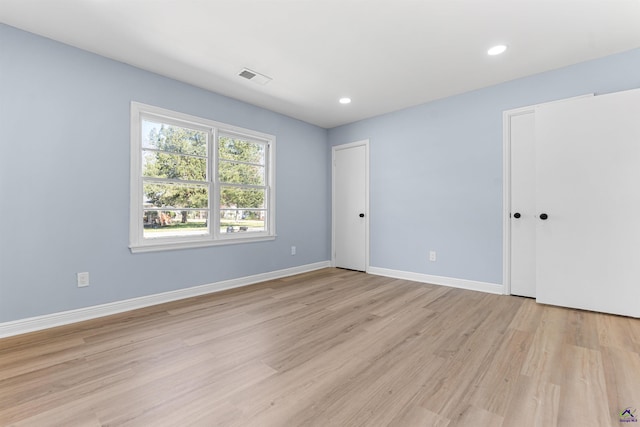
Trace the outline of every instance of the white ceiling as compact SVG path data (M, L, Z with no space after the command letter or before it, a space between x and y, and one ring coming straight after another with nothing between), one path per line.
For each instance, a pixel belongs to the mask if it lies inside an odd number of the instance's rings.
M640 47L640 0L0 0L0 22L57 40L126 63L328 128L433 100L618 52ZM245 67L274 78L263 87L237 75ZM507 53L497 57L486 56L487 48L500 43L508 45ZM338 98L349 96L354 100L350 105L339 105Z

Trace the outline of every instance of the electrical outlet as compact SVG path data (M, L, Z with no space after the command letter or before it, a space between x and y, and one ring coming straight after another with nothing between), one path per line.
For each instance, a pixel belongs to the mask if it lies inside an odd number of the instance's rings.
M429 261L434 262L435 262L437 258L436 257L436 251L432 251L434 250L430 251L429 252Z
M296 246L291 246L291 255L296 255Z
M77 286L80 287L85 287L89 286L89 273L87 272L81 272L77 273Z

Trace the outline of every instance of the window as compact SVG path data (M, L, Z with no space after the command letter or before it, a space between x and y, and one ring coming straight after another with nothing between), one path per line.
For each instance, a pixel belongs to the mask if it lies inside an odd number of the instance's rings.
M275 197L273 173L275 137L265 134L138 103L131 102L131 192L130 247L133 252L172 249L266 240L275 238L275 220L274 215Z

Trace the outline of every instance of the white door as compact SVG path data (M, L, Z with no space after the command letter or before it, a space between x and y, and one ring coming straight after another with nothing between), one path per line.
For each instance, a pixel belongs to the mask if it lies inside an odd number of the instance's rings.
M535 106L528 106L504 112L506 173L505 204L505 211L504 250L505 280L509 294L531 297L536 297L536 233L537 221L535 192L536 194L536 169ZM578 97L553 101L552 103L565 102L586 97L590 97L594 94L586 94Z
M510 165L511 169L510 206L510 218L509 222L511 239L510 246L510 278L511 294L530 297L536 297L536 246L535 161L535 118L534 109L530 108L505 116L509 121Z
M640 317L640 90L635 90L539 106L535 112L536 159L537 247L536 294L538 302L617 314Z
M334 265L338 267L362 271L366 271L368 247L368 141L333 147L333 243Z

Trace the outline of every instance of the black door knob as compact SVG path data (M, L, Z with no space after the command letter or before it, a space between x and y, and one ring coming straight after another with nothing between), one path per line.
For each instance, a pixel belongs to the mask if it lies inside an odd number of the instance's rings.
M548 215L545 213L541 213L543 214L539 214L541 215L539 216L541 220L546 220L548 219Z
M359 216L360 217L362 218L366 215L364 213L360 213Z
M517 212L512 216L517 219L521 217L521 214Z

